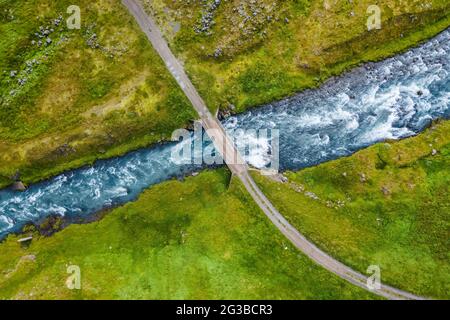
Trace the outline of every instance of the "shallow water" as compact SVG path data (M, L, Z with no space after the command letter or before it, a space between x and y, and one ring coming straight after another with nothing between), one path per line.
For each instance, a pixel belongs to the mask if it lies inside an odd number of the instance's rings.
M308 90L290 98L224 120L224 127L233 135L236 129L278 129L280 133L280 169L299 169L348 155L358 150L386 139L400 139L419 133L436 118L450 118L450 32L446 31L420 47L379 63L372 63L356 69L340 77L332 79L318 89ZM33 185L25 192L0 191L0 238L19 230L28 222L41 220L50 215L57 214L73 218L86 217L102 209L122 204L136 199L141 192L150 186L177 176L181 176L203 169L198 165L177 165L171 159L171 153L176 143L139 150L118 158L97 162L94 166L71 171L44 182ZM264 152L269 146L269 141L259 138L260 150L246 156L248 162L257 167L263 167L265 163Z

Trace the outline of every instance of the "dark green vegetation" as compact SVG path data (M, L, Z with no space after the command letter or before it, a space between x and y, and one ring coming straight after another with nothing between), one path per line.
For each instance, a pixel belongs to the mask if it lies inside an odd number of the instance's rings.
M87 225L73 225L49 238L37 237L28 248L22 247L16 242L17 236L10 236L0 247L0 298L29 299L79 299L83 298L144 299L355 299L375 298L369 293L349 284L315 265L297 251L270 223L246 194L244 188L235 180L228 189L229 173L223 169L213 172L205 172L182 183L175 181L166 182L146 191L137 202L128 204L111 212L103 220ZM81 269L82 291L73 291L66 289L65 282L68 277L66 270L69 265L78 265Z
M255 1L223 0L215 10L211 5L214 1L196 1L144 0L148 9L156 15L160 25L164 26L166 36L179 57L184 60L194 83L212 110L234 106L233 111L239 112L259 104L271 102L303 89L316 86L326 79L362 62L382 59L418 43L436 34L450 25L450 3L446 0L431 0L426 2L419 0L383 0L379 1L365 0L352 1L342 0L261 0ZM368 6L378 4L381 10L382 30L367 31ZM214 17L207 24L202 24L202 16L206 17L209 12Z
M422 295L439 298L450 298L450 257L449 253L450 207L450 171L450 121L437 124L419 136L399 142L378 144L352 156L294 173L287 173L290 182L284 184L257 176L257 180L265 193L279 210L294 226L315 243L337 259L361 272L366 272L368 265L380 265L382 272L382 281L399 288Z
M68 30L66 20L69 16L66 12L73 1L56 1L44 0L26 1L0 0L0 187L11 181L11 177L19 170L22 178L28 183L93 161L98 158L109 157L168 138L173 130L186 125L197 116L186 99L145 37L119 1L112 0L90 1L78 1L77 5L81 8L81 30Z

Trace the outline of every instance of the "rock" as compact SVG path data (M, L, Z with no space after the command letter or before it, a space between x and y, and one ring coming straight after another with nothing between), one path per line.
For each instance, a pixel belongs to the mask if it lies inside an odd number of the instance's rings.
M17 81L20 86L21 86L25 85L28 80L27 78L19 78L21 79L17 79L19 80Z
M20 191L22 192L26 190L26 187L24 183L20 181L17 181L12 184L11 189L14 191Z
M320 200L320 199L315 193L311 192L305 192L305 195L310 198L314 200Z
M299 63L299 67L303 69L309 69L311 68L309 64L307 63Z
M36 260L36 256L34 255L25 255L27 256L23 256L21 259L21 260L26 261L30 261L34 262Z
M365 174L363 173L361 173L360 176L360 182L364 183L365 182L367 181L367 178Z
M39 233L44 236L50 236L64 228L64 218L58 215L54 214L52 214L44 220L38 225L36 225L36 227Z
M76 152L75 148L74 148L67 143L60 146L54 151L56 155L60 156L64 156L66 157Z
M305 191L305 187L302 185L298 185L294 183L291 183L292 188L298 193L303 193Z
M198 34L203 33L207 35L212 35L211 28L214 24L215 26L214 18L215 12L218 8L221 3L221 0L216 0L211 3L205 2L203 6L202 15L200 22L194 27L194 31Z
M194 131L195 129L195 123L194 121L190 121L186 126L186 130L190 131Z
M382 193L386 196L389 196L391 193L389 189L387 187L383 186L381 189Z
M218 112L218 116L217 116L220 121L224 120L230 117L231 116L231 112L228 110L219 110Z
M214 53L214 55L213 53L214 58L220 58L223 54L223 50L221 48L217 48Z

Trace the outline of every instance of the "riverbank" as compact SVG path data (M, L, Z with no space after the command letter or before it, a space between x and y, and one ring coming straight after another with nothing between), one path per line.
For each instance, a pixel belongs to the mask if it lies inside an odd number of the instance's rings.
M16 241L23 236L10 235L0 246L0 290L2 298L71 299L97 298L154 299L190 298L195 299L353 299L372 298L355 287L337 280L299 254L262 215L236 179L229 185L229 173L225 168L201 173L182 182L172 180L156 185L142 193L138 200L113 210L100 220L89 224L72 225L48 238L29 230L34 238L29 246L22 246ZM422 134L405 140L380 143L348 157L296 172L285 172L288 182L280 183L255 175L258 183L280 212L312 241L338 259L364 273L369 265L380 265L382 282L433 298L447 298L449 266L446 256L448 250L445 225L449 222L446 208L450 202L447 170L450 153L450 121L439 121ZM79 265L82 272L82 291L72 291L64 287L67 265Z
M450 121L440 121L420 135L400 141L380 143L350 156L296 172L286 172L284 182L276 181L254 174L255 179L265 194L291 224L322 249L343 263L362 273L366 272L368 265L378 265L381 269L382 281L396 287L419 295L449 300L450 274L450 264L448 258L448 236L450 193L448 182L450 178Z
M183 182L173 181L164 182L144 192L137 201L114 210L100 221L85 225L73 225L49 238L36 235L28 247L23 247L16 241L19 237L11 236L0 245L0 298L5 299L374 299L371 294L347 283L312 263L289 244L264 217L236 180L228 187L229 173L224 168L214 171L204 172ZM66 288L67 268L71 265L79 266L81 271L81 290L70 290Z
M174 130L188 126L196 117L195 112L164 65L119 1L103 1L96 3L89 1L79 1L81 13L81 30L69 30L65 24L67 7L73 4L68 0L56 1L45 0L41 1L2 1L1 32L6 35L0 42L0 187L4 187L18 178L29 184L40 181L68 170L91 164L97 160L116 156L169 139Z
M280 129L279 150L280 169L298 170L349 155L370 145L390 139L402 139L422 132L433 120L450 118L448 99L449 67L446 63L450 48L448 44L450 33L446 31L419 47L379 63L372 63L329 81L318 89L305 91L291 98L280 101L226 120L224 126L232 136L240 130ZM124 156L97 162L92 166L71 171L38 184L33 184L24 194L5 190L0 192L0 237L19 230L24 224L56 214L72 218L84 218L106 208L124 204L136 200L141 192L153 185L203 169L202 165L179 165L171 161L175 143L137 150ZM260 149L250 153L246 159L249 163L259 167L265 163L264 156L269 141L255 137L252 132L249 136L237 137L240 144L247 140L258 141Z
M254 107L282 99L297 92L318 86L331 77L338 75L365 62L382 60L415 46L444 30L450 25L450 6L443 1L433 0L426 6L419 2L400 4L396 1L386 0L377 2L381 11L382 29L367 32L367 8L374 3L368 0L363 0L356 3L317 0L309 1L282 1L264 0L252 3L229 1L223 1L213 7L212 2L188 3L163 0L145 1L148 11L155 15L173 50L184 63L195 85L213 113L218 108L225 112L239 113ZM207 23L202 28L197 30L202 23Z
M108 112L100 117L94 117L72 130L44 134L20 143L4 141L0 138L0 158L4 164L0 169L0 189L12 183L19 171L21 180L27 184L38 182L66 171L88 165L99 159L104 159L123 155L133 150L149 146L163 140L168 140L172 131L178 128L187 126L195 117L192 108L176 87L176 83L160 62L155 60L153 49L143 43L145 39L119 6L114 13L127 34L132 33L140 34L135 43L140 47L135 54L144 57L150 73L158 77L159 88L170 88L164 91L168 96L153 107L145 107L146 111L136 112L130 109L133 105ZM349 34L347 30L340 30L344 34L336 40L354 43L354 55L344 55L349 46L337 46L334 50L342 53L340 63L328 61L331 67L321 68L319 73L299 69L294 72L284 61L290 60L275 53L271 59L271 48L255 48L245 52L250 58L245 58L240 54L231 60L204 61L201 68L194 67L200 61L198 57L190 56L191 50L188 45L176 51L183 60L188 57L186 63L191 77L212 109L220 107L226 112L236 113L261 104L283 98L301 90L316 87L330 76L340 74L354 66L366 61L379 60L405 50L438 33L450 25L450 17L436 19L433 12L425 13L427 18L420 18L421 23L410 23L407 19L399 24L394 24L398 30L408 24L408 32L394 41L388 40L395 34L389 29L381 29L373 39L380 42L375 46L361 47L361 43L369 43L373 33L362 37L355 35L362 30L356 29ZM106 106L122 88L120 81L114 81L115 85L101 96L79 105L83 108L92 107L96 102ZM130 96L121 98L131 102L148 105L154 99L148 96L149 87L144 85L134 89L135 99ZM282 73L290 76L279 83L271 83L278 78L272 72L284 68ZM271 33L275 43L293 42L280 34ZM255 61L263 59L269 61L266 69L261 69ZM297 27L291 18L291 24L282 28L280 33ZM33 118L34 127L39 124L35 114L27 112L27 118ZM222 71L233 75L228 85L222 75ZM73 84L72 73L65 72L62 77ZM111 63L118 68L122 64L105 60L105 67L111 68ZM91 132L96 123L102 126L99 132ZM398 8L397 15L406 14L401 10L412 10L412 8ZM244 83L252 88L246 93L241 90ZM225 102L218 97L241 97L236 101L228 98ZM222 92L217 91L217 82L226 89ZM439 14L448 15L448 8L443 8ZM250 66L246 68L235 67L243 63ZM74 60L72 67L77 68L79 61ZM261 84L255 86L251 83L257 80ZM101 78L97 80L99 86L104 82ZM123 73L112 68L110 72ZM294 11L302 17L305 13ZM138 67L137 63L128 71ZM351 19L341 16L340 20ZM237 86L237 80L244 82ZM252 64L246 62L256 59ZM177 48L174 39L172 45ZM148 79L143 83L153 82ZM267 83L272 87L267 90ZM93 12L98 9L90 7ZM161 20L164 26L168 23ZM391 25L387 20L385 25ZM207 68L202 71L196 69ZM277 26L283 25L281 21ZM161 78L165 83L161 84Z

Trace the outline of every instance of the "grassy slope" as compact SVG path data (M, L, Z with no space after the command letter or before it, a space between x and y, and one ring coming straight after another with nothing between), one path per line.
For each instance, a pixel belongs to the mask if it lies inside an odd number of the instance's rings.
M74 2L66 0L56 1L47 0L21 1L0 0L0 95L0 187L9 182L9 178L19 169L24 180L29 182L49 176L72 167L77 167L102 157L109 157L168 138L174 129L185 126L196 114L132 18L117 0L79 1L82 23L81 30L68 30L65 21L68 16L65 9ZM50 36L53 41L51 45L38 47L31 42L40 40L35 34L41 26L56 29ZM33 66L33 72L26 74L27 63L34 59L41 64ZM92 48L87 41L96 33L99 48ZM26 77L29 81L23 86L18 85L18 78ZM52 23L61 14L64 18L58 27ZM20 72L17 77L11 78L10 73L13 69ZM63 36L67 40L58 43Z
M358 299L374 298L372 295L341 280L315 265L297 251L259 212L240 184L235 180L227 190L229 175L225 169L212 172L205 172L197 177L188 179L183 183L172 181L164 183L146 191L137 202L128 204L110 213L101 221L87 225L73 225L49 238L36 238L28 249L21 248L15 236L10 236L0 247L0 298L51 298L75 299L94 298L152 299ZM80 265L82 277L82 291L70 291L65 286L67 265ZM29 255L35 255L34 262Z
M283 184L257 176L257 180L266 194L285 217L304 234L323 249L341 261L363 272L372 264L381 266L383 282L423 295L450 299L449 229L450 225L450 191L448 183L450 179L450 121L445 121L419 136L399 142L378 144L348 158L344 158L295 173L291 172L286 174L291 182ZM321 200L314 200L304 192L314 192ZM439 151L436 155L432 155L432 149Z
M382 9L382 30L368 32L366 26L368 6L375 3L370 0L349 1L297 0L265 0L250 2L235 0L223 1L214 14L214 25L209 29L210 34L195 32L204 10L201 1L191 2L164 0L143 0L149 10L155 14L174 50L184 60L194 82L211 109L225 108L232 104L236 107L236 112L281 98L303 89L316 86L324 80L364 61L378 60L403 50L439 32L450 25L450 7L447 0L430 0L425 3L420 0L382 0L377 2ZM239 11L252 17L245 22ZM222 54L217 58L213 57L218 48ZM175 32L177 24L182 25L179 33ZM253 12L259 13L253 17Z

